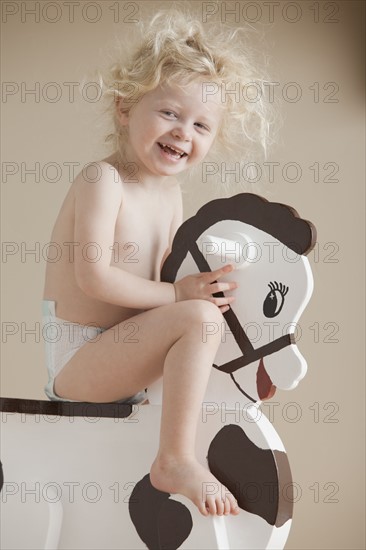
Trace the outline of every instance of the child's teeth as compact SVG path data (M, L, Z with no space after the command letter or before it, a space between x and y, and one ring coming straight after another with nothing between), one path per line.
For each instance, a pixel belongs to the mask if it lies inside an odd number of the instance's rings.
M180 158L182 155L183 154L175 150L169 146L167 145L163 145L162 143L163 150L164 150L176 158Z

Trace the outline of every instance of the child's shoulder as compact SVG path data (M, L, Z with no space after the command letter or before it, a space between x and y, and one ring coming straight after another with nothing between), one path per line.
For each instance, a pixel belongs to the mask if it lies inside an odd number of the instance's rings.
M122 183L120 175L116 166L107 159L102 159L104 160L92 161L84 165L81 171L77 175L74 182L81 183L98 183L102 181L114 181L118 183Z
M105 160L99 160L90 162L84 165L82 169L77 175L73 183L72 190L74 197L80 205L92 202L110 202L115 204L121 202L123 194L122 181L117 169Z
M92 161L84 165L80 172L77 175L73 183L76 188L83 188L87 187L90 191L92 188L103 187L107 186L121 189L123 182L116 166L104 159L105 160Z

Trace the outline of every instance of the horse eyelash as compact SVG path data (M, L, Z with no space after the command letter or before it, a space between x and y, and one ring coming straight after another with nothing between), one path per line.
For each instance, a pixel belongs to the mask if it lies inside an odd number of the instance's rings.
M286 295L289 289L289 287L277 282L278 281L273 281L275 282L271 282L267 285L272 289L270 290L276 290L280 292L283 297Z

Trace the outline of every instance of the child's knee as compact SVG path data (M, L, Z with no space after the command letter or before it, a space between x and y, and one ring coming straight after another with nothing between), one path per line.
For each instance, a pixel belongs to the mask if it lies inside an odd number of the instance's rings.
M187 328L191 328L198 325L202 330L205 326L211 325L214 329L214 327L220 328L224 320L223 316L219 308L214 304L206 300L190 300L183 302L186 306L186 314ZM220 331L212 330L213 334Z

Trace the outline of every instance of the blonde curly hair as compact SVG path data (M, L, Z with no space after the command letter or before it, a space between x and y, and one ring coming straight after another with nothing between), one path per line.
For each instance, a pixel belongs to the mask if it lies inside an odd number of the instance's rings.
M136 49L129 51L127 42L122 43L121 58L110 66L105 74L99 73L99 78L102 90L102 97L108 101L106 109L110 114L114 122L114 129L106 138L123 157L123 145L127 137L127 129L118 123L116 107L116 102L121 98L124 111L129 111L143 95L164 83L183 88L193 80L199 78L209 85L211 90L219 93L224 109L223 119L214 143L206 159L233 159L241 161L251 158L251 152L259 145L264 155L271 140L270 131L274 111L266 98L265 86L268 80L254 58L254 54L246 44L248 40L248 29L231 27L217 21L202 24L190 10L175 7L161 10L147 22L141 21L134 30L139 30L140 44Z

